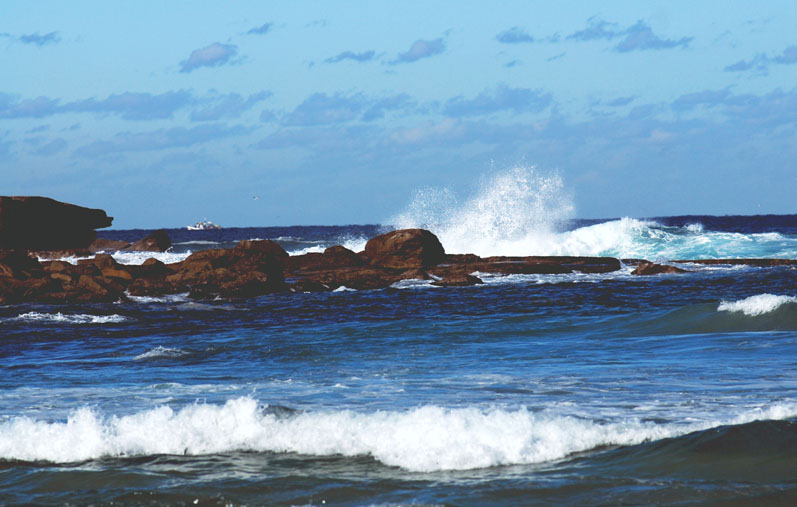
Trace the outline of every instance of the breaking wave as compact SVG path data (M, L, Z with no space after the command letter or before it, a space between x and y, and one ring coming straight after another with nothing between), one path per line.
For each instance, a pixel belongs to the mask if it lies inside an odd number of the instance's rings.
M655 221L626 217L574 228L574 203L560 176L539 174L532 166L499 173L484 182L473 196L460 202L451 190L436 188L417 190L406 210L386 222L397 228L426 228L435 233L448 253L473 253L483 256L503 255L507 256L546 255L587 256L609 256L621 258L644 258L650 260L731 258L797 258L797 237L773 232L755 233L726 232L706 230L701 223L694 222L678 226L667 226Z
M0 422L0 459L65 463L107 457L176 454L197 455L236 451L287 452L315 455L371 456L387 465L423 472L480 468L503 465L540 463L564 458L572 454L610 445L631 445L680 435L724 424L740 424L761 419L784 419L797 415L797 405L782 404L745 413L731 420L660 424L633 419L601 423L574 417L531 412L525 409L512 410L467 408L451 409L434 406L426 406L403 412L385 411L362 413L347 410L297 413L263 410L253 398L243 397L227 401L224 405L193 404L178 410L163 406L130 415L105 417L89 407L75 410L65 422L47 422L25 417L16 417Z
M748 316L757 316L773 312L785 305L793 306L797 311L797 297L768 294L759 294L741 300L729 302L723 300L718 307L718 311L741 313Z

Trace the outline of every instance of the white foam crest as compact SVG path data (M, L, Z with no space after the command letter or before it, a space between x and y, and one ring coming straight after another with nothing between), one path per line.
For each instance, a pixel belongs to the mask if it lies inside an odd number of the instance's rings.
M740 312L748 316L757 316L772 312L786 304L793 304L797 303L797 297L781 295L775 295L766 293L748 297L744 299L730 302L726 301L722 301L716 310L720 311L735 312Z
M16 320L65 323L74 324L93 324L116 323L123 322L129 320L128 318L118 314L108 315L74 314L64 314L60 312L54 313L27 312L16 317Z
M562 179L557 175L542 175L537 173L533 167L518 167L511 170L499 173L483 183L477 194L460 205L451 191L447 189L425 189L417 191L408 209L388 222L399 228L412 228L419 227L429 229L437 235L448 253L475 253L479 255L528 255L535 254L557 243L556 231L573 213L572 201L565 191Z
M205 240L191 240L189 241L175 243L175 245L220 245L221 243L217 241Z
M183 349L175 348L170 348L161 346L157 346L152 349L144 353L137 355L133 359L137 361L158 358L172 358L185 356L191 354Z
M180 262L186 259L193 252L189 251L178 253L168 251L166 252L128 252L118 251L111 254L114 259L120 264L133 265L140 265L150 258L154 258L166 264Z
M126 293L126 296L132 301L139 303L179 303L187 301L189 293L170 294L156 297L154 296L136 296Z
M165 406L122 417L105 417L88 407L71 412L66 422L47 422L25 417L15 417L0 423L0 458L31 461L72 462L111 456L167 454L209 454L241 450L265 452L291 452L312 455L372 456L384 464L422 472L470 469L502 465L538 463L560 459L604 445L628 445L675 436L728 423L733 421L696 422L688 424L659 424L634 418L604 423L568 416L517 410L465 408L454 409L426 406L403 412L384 411L361 413L348 410L302 413L288 418L262 411L254 399L242 396L220 405L193 404L177 411ZM787 418L797 416L797 407L793 404L759 409L737 416L738 423L763 418Z
M288 251L288 254L292 256L303 255L309 253L322 253L331 246L340 245L354 252L363 251L368 240L367 238L357 237L349 237L351 238L339 239L336 241L322 242L306 247Z

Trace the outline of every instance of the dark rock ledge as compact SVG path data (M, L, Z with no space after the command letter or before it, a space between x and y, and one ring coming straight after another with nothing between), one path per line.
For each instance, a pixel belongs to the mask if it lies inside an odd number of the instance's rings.
M234 298L250 298L272 293L331 291L343 286L359 290L386 288L399 281L409 279L434 280L433 285L452 287L475 285L483 282L473 273L519 274L607 273L619 270L624 266L618 259L602 257L480 257L472 254L454 255L446 254L437 237L429 231L418 229L392 231L369 240L364 251L356 253L341 246L334 246L322 252L290 257L280 245L272 241L243 241L233 248L198 251L179 263L165 264L152 258L140 265L121 265L108 254L98 253L92 258L81 260L75 265L59 260L40 261L42 253L32 246L63 252L74 247L82 251L94 251L126 249L163 251L171 244L164 231L158 231L132 245L123 245L95 239L85 232L89 226L108 226L111 220L100 210L91 210L84 216L92 218L74 230L82 230L80 242L67 238L57 241L38 238L34 231L20 232L19 221L11 229L14 234L7 235L8 215L0 214L0 304L23 302L88 302L117 301L128 296L157 296L187 292L193 299ZM756 266L797 265L797 260L734 259L717 261L674 261L708 264L747 264ZM634 274L682 273L684 269L637 260L627 260L626 264L637 265ZM0 199L0 211L8 204Z

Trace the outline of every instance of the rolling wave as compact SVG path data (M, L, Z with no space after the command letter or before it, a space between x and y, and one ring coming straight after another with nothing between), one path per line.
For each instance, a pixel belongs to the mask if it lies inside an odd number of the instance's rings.
M627 446L674 437L727 424L742 424L761 419L784 419L797 416L797 405L778 405L741 414L733 420L659 424L637 419L627 419L614 422L597 422L574 417L532 412L525 409L514 410L465 408L452 409L435 406L425 406L402 412L387 411L359 413L348 410L298 413L263 410L253 398L243 397L227 401L224 405L194 404L176 411L166 405L130 415L105 417L89 408L75 410L65 422L47 422L19 416L0 423L0 459L65 463L108 457L139 456L161 454L199 455L238 451L293 453L320 456L371 456L383 464L420 472L473 469L505 465L544 463L606 446Z
M768 294L760 294L737 301L728 302L724 301L719 304L718 311L735 312L743 313L744 315L754 317L776 311L785 305L791 308L792 312L797 310L797 297Z

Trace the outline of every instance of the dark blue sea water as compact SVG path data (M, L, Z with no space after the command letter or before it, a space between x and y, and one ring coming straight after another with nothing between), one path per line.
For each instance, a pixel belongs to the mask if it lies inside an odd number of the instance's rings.
M0 505L32 504L201 505L442 504L465 505L713 503L797 503L797 270L793 267L687 266L688 275L631 276L631 267L609 274L482 276L486 285L463 288L437 288L425 282L405 282L385 290L271 295L245 301L192 302L184 295L101 304L0 306ZM797 215L745 217L688 217L571 221L541 231L481 226L481 234L445 226L435 230L450 253L492 247L495 254L574 254L656 259L750 257L797 258ZM241 239L273 238L295 254L339 244L359 250L380 226L246 228L211 231L168 230L176 246L159 258L176 261L199 249L231 246ZM108 231L104 237L135 240L150 231ZM141 263L149 254L115 253L120 262Z

